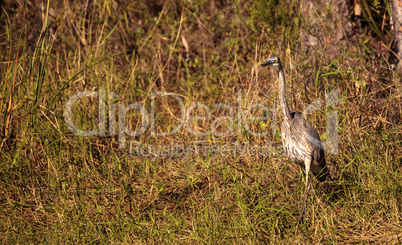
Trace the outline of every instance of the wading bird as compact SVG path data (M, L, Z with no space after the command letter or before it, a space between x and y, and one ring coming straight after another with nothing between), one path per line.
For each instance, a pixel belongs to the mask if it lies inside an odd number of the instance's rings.
M325 181L327 176L324 149L318 134L311 125L301 114L296 112L290 113L287 103L286 96L286 88L284 72L280 60L278 56L271 56L267 61L261 64L262 67L272 67L277 70L279 83L279 94L280 102L283 112L284 120L281 126L281 135L283 148L286 155L293 161L297 162L303 167L305 167L306 181L306 188L302 210L299 220L299 223L303 222L304 218L308 193L310 189L309 171L311 170L318 180Z

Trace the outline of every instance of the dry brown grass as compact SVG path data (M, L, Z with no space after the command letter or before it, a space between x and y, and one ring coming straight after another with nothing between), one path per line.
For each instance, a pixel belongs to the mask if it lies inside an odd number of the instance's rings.
M356 33L349 41L338 44L331 41L338 20L323 12L318 27L325 30L314 48L305 46L305 39L299 39L300 31L315 32L294 4L290 10L283 3L276 9L296 11L285 15L293 21L289 29L286 23L274 22L278 29L271 33L262 23L250 22L253 5L240 2L211 1L204 4L172 1L150 3L121 1L51 2L48 9L46 3L6 1L1 17L1 112L0 231L4 243L155 243L211 244L300 243L328 244L373 243L397 244L402 242L401 157L401 90L400 74L392 71L386 61L387 50L379 50L375 35ZM307 117L324 139L328 140L326 113L336 110L339 116L339 152L334 155L327 153L333 178L331 191L316 181L308 202L307 220L304 225L296 226L304 188L304 178L298 167L281 154L279 127L281 120L280 113L275 120L277 83L275 73L257 68L259 63L273 53L281 56L287 73L289 102L294 111L303 111L308 104L319 98L324 106ZM81 137L70 131L65 122L65 107L69 99L79 91L102 91L116 94L106 98L106 107L138 103L148 110L155 108L155 132L166 132L180 124L180 106L172 96L153 96L154 91L174 93L181 99L186 109L199 102L211 109L211 120L190 121L189 129L206 133L214 125L221 134L233 126L231 133L220 135L194 136L185 127L173 135L154 137L150 125L141 136L125 137L126 146L120 149L119 135ZM90 130L99 127L99 101L96 97L83 99L73 107L73 123L82 129ZM247 118L249 108L258 103L266 105L269 111L269 119L251 122L248 129L239 118ZM125 123L130 130L140 130L141 118L139 111L131 110L126 116ZM338 105L325 107L325 95L335 90L339 92ZM207 117L206 107L196 107L190 116ZM233 111L233 122L226 118L213 125L212 120L230 115L230 107ZM264 146L265 156L255 154L254 146ZM264 117L263 110L251 109L251 115ZM253 137L250 132L269 132L265 137ZM224 108L212 108L219 103L229 105ZM177 147L173 157L171 149Z

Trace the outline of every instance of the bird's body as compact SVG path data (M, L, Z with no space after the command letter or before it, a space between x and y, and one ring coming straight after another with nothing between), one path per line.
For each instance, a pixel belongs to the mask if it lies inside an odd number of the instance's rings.
M307 164L311 164L309 168L320 181L324 181L326 178L325 172L323 170L325 167L325 154L318 134L307 120L305 120L301 114L295 112L290 114L291 118L288 122L286 119L282 124L281 131L282 143L285 153L291 160L296 162L307 169ZM308 174L306 170L306 175Z
M299 113L294 112L290 114L286 99L286 87L284 73L280 60L278 56L271 56L267 61L261 64L261 66L268 66L276 68L278 73L279 87L279 95L284 117L284 120L281 127L281 132L282 142L285 154L292 160L300 164L306 171L306 192L305 201L307 197L309 189L308 182L309 184L308 177L309 171L312 171L318 180L323 181L326 179L327 173L325 168L326 164L324 150L319 136L310 123ZM305 204L304 203L301 220L302 221L305 208Z

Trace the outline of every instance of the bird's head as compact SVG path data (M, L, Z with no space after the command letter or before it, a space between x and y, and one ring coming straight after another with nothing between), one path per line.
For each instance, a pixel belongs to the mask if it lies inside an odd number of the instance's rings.
M270 56L268 60L261 64L262 67L273 67L277 69L278 70L282 67L281 64L280 58L279 57L275 55L276 56Z

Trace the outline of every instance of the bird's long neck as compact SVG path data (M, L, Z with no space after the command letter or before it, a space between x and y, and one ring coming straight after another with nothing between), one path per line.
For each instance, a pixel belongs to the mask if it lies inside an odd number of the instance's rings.
M280 92L279 90L280 103L282 107L283 112L285 119L287 119L289 121L291 117L286 98L286 89L285 78L283 70L281 66L276 70L278 71L279 87Z

